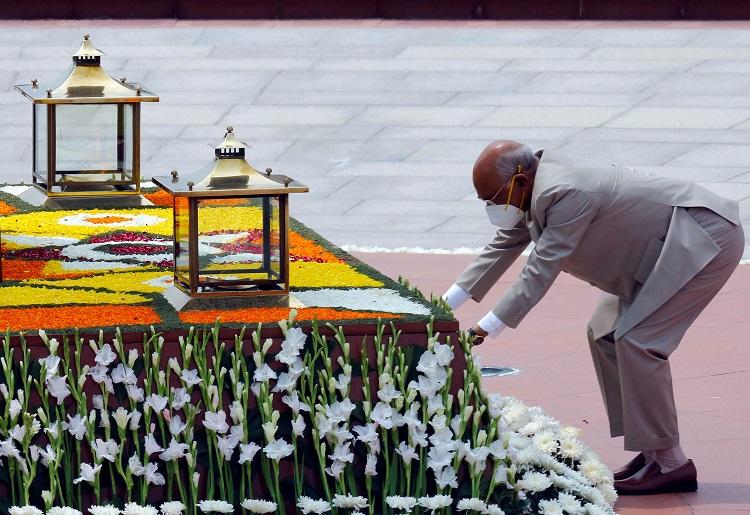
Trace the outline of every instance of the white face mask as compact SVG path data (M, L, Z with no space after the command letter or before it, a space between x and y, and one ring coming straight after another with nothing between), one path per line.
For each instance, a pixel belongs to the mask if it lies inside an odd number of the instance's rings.
M509 203L517 175L511 179L510 190L505 204L495 204L490 200L486 201L486 210L490 223L502 229L513 229L524 217L524 211L517 207ZM525 198L525 191L521 199L522 206ZM518 173L521 174L521 168L519 165ZM492 198L495 199L502 189Z
M524 217L524 212L515 206L509 205L488 205L485 207L490 223L502 229L513 229Z

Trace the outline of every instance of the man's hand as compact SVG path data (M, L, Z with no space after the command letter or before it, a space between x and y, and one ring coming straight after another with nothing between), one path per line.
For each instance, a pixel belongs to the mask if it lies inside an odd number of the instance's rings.
M485 331L477 324L476 324L468 330L468 334L474 338L473 345L481 345L483 342L485 337L489 334Z

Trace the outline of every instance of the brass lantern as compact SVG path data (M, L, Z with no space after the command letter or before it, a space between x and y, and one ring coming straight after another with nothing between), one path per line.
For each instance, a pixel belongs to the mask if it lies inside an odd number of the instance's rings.
M140 191L140 110L142 102L159 102L159 97L124 79L117 80L107 74L100 64L102 53L92 45L88 35L84 35L81 47L72 55L73 65L62 83L49 89L40 86L35 78L30 84L15 85L16 89L33 102L33 183L49 197L68 197L122 195L138 195Z
M253 297L265 295L288 295L289 288L289 194L308 192L308 187L286 176L273 174L270 168L263 174L251 166L245 158L246 144L236 139L232 127L228 127L224 139L214 150L215 158L207 168L188 176L181 176L174 170L170 176L153 177L152 181L173 196L174 238L174 283L179 290L190 298L209 297ZM188 300L175 302L167 295L169 299L179 310Z

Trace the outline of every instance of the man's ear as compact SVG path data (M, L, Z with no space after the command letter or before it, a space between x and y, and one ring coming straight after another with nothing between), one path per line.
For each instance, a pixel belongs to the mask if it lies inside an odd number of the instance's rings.
M527 175L522 173L518 173L520 174L515 175L515 179L514 182L515 186L519 187L520 188L526 188L528 185L530 181Z

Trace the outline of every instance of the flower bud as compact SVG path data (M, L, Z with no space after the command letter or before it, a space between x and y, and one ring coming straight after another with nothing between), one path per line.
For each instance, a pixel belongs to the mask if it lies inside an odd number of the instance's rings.
M45 331L40 329L38 332L40 338L41 338L45 345L48 345L49 340L47 336Z
M468 405L464 407L463 411L463 415L462 417L464 421L469 420L472 416L473 411L473 407L474 406Z
M59 346L59 341L55 338L53 338L49 340L49 351L51 355L55 355L57 350Z
M47 417L44 411L40 406L38 409L37 407L37 415L42 424L47 425Z
M273 345L273 341L271 338L267 338L264 342L262 348L262 353L265 355L271 347Z
M168 363L169 368L173 370L175 374L180 375L181 373L181 368L176 358L172 357L173 358L169 358Z
M135 365L135 363L138 358L138 353L137 349L134 349L134 348L129 350L128 355L128 366L132 369Z
M184 346L185 350L185 363L189 362L192 356L193 349L193 345L191 344L187 344L189 345Z
M262 361L261 354L257 351L252 354L252 355L256 368L261 368L262 366Z
M199 484L200 476L201 475L197 472L194 472L193 475L193 483L195 488L197 488Z

